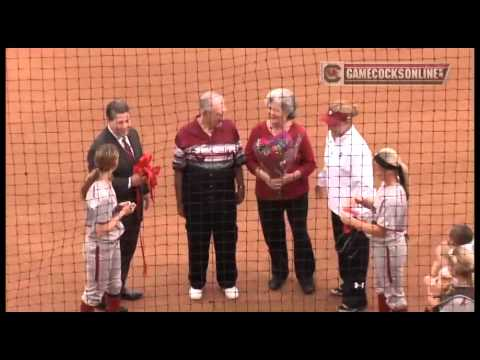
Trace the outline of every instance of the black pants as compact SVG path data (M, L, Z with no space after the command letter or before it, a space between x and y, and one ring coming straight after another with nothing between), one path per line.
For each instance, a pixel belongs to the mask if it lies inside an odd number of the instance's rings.
M296 276L300 281L312 278L315 268L315 261L310 238L307 231L308 197L308 193L296 199L290 200L280 200L270 201L257 199L260 218L264 236L270 253L273 276L283 279L287 278L289 272L288 265L288 257L286 241L286 234L284 218L284 213L286 210L289 223L292 229L294 241L294 259Z
M136 212L130 215L123 218L122 222L125 228L125 231L119 239L120 243L121 259L121 269L122 291L126 281L128 275L130 264L135 252L137 246L141 223Z
M213 237L216 257L216 266L217 280L221 288L229 288L235 286L238 275L236 260L236 247L238 232L236 221L237 217L235 200L232 195L231 199L205 200L201 202L194 202L188 201L184 202L184 208L186 219L186 227L188 239L189 263L189 279L192 287L196 289L202 289L206 282L207 271L209 259L209 254L210 238L213 233Z
M342 287L343 293L343 303L348 306L353 308L367 306L366 289L366 280L368 268L369 254L369 240L365 233L357 230L352 230L349 234L345 234L343 230L343 224L339 216L332 212L332 222L336 248L338 256L340 277L343 281Z

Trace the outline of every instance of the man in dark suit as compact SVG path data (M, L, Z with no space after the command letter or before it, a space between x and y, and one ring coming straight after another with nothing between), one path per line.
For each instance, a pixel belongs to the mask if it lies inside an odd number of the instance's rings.
M146 183L146 178L133 173L133 167L143 154L141 143L138 133L131 125L128 103L122 100L114 100L107 105L106 114L108 121L107 127L98 135L89 150L87 159L89 171L94 169L94 155L96 150L100 145L108 143L116 145L120 154L118 167L113 174L112 182L118 202L131 201L137 203L136 210L131 214L122 218L125 231L120 238L121 260L121 276L122 284L121 297L125 300L136 300L143 297L143 293L127 289L125 285L131 261L137 245L140 228L143 217L143 209L147 209L149 205L148 190Z

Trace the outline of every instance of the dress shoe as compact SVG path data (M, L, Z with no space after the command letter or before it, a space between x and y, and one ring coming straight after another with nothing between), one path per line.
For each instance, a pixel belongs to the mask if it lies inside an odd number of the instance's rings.
M121 298L124 300L128 300L132 301L140 299L143 297L143 293L137 291L125 289L121 292Z
M337 307L337 312L365 312L367 308L367 306L363 306L352 308L344 304L341 304L341 305Z
M277 290L281 288L284 284L286 280L275 276L273 276L269 281L268 285L271 290Z
M305 294L312 294L315 290L315 286L313 278L309 278L311 279L307 279L299 281L300 285L302 289Z

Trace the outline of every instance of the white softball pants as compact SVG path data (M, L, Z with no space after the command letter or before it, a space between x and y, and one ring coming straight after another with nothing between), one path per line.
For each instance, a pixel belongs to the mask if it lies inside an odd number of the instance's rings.
M405 273L407 262L407 244L404 236L394 241L387 243L371 242L374 270L374 283L376 294L384 294L386 299L387 305L393 310L403 308L407 306L407 302L404 289Z
M84 303L91 306L96 306L101 302L102 298L105 293L116 295L120 293L122 284L121 279L121 265L120 244L118 240L114 241L104 241L87 238L85 245L86 273L86 284L85 289L81 298Z

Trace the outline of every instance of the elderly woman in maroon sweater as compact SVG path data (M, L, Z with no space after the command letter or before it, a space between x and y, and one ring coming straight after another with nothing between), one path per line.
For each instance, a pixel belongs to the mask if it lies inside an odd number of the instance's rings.
M304 293L310 294L315 291L313 274L315 270L315 261L310 238L307 229L308 199L309 184L308 177L314 170L316 165L312 148L304 127L294 122L297 107L294 95L290 90L281 88L270 91L265 99L269 115L268 120L260 122L251 132L246 147L247 166L250 172L256 176L256 194L261 223L265 239L270 253L272 269L272 276L269 282L269 289L274 290L281 289L289 274L284 216L285 210L293 233L295 273Z

